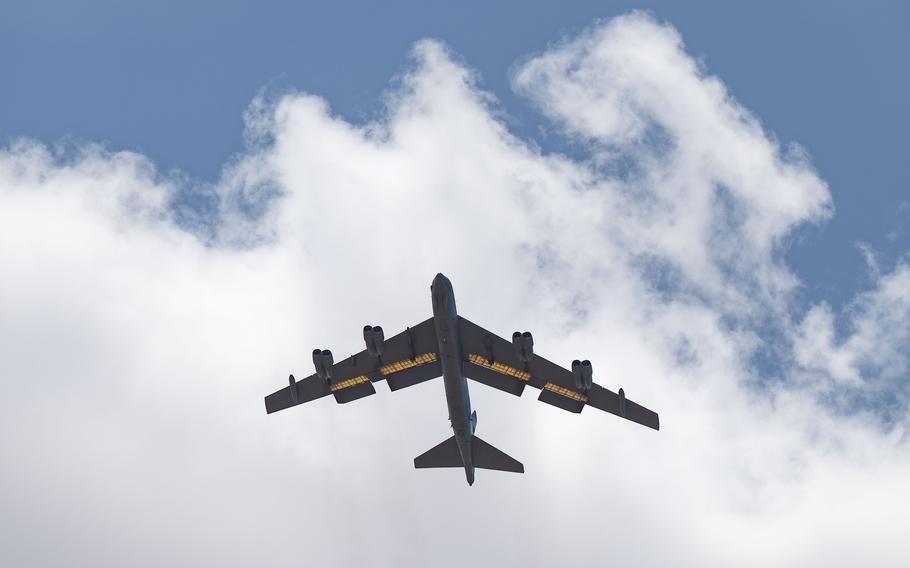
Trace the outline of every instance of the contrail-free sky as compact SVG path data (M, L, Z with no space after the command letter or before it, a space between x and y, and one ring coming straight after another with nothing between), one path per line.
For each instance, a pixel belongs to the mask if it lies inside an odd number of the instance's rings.
M500 51L483 36L490 60L461 45L471 18L435 25L422 7L411 24L382 33L383 73L346 64L358 50L371 62L370 47L336 15L299 14L302 28L323 20L336 42L294 51L295 28L285 21L261 41L278 55L189 41L198 13L176 13L144 41L158 42L156 60L126 31L161 14L96 8L106 45L95 43L84 13L67 26L59 6L0 18L12 82L0 90L0 192L0 563L5 565L464 566L465 543L476 565L545 566L904 566L910 562L904 536L909 487L910 267L906 261L909 200L905 168L857 171L891 150L889 132L908 122L904 107L889 126L863 101L809 104L792 83L773 80L775 91L795 90L785 112L752 83L774 66L741 65L731 86L722 70L751 44L731 33L724 41L677 23L671 10L574 12L553 21L532 10L501 30ZM266 417L261 397L286 383L287 374L310 375L315 346L346 355L363 349L363 324L380 324L391 334L428 317L429 281L441 271L457 285L459 310L506 338L516 329L533 331L535 351L567 367L573 359L591 359L599 383L660 411L660 433L592 410L577 415L471 384L480 433L524 462L525 476L486 472L469 488L461 470L415 471L412 458L450 435L441 382L431 381L393 394L380 382L375 395L340 407L328 398ZM146 116L190 112L171 98L146 97L146 91L203 92L180 78L186 61L210 61L229 69L263 66L271 70L244 92L225 82L210 100L194 99L201 123L227 115L214 132L174 123L153 128ZM809 32L788 55L805 62L805 74L861 67L866 50L847 58L813 51ZM252 46L239 18L261 27L268 8L249 5L235 14L211 13L213 31L239 30L223 41ZM854 158L829 153L835 141L811 143L831 120L840 121L839 135L859 145ZM67 74L46 70L44 38L73 46L58 56L82 61ZM907 86L882 74L862 91L887 109L893 91ZM373 86L336 97L319 86L350 73ZM773 54L796 25L762 34ZM864 115L880 137L853 129L855 114ZM76 100L98 121L87 127ZM118 96L92 91L107 80ZM142 69L165 82L145 85ZM733 22L720 12L715 28ZM106 95L103 111L89 100Z

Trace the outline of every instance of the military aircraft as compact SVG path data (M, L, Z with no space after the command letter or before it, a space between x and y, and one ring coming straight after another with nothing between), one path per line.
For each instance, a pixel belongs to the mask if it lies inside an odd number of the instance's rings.
M475 468L524 473L521 463L476 436L477 416L471 408L467 378L520 397L527 384L542 390L538 400L570 412L580 413L586 405L614 414L659 431L658 414L626 398L622 389L615 393L592 382L592 365L588 360L572 362L570 371L534 353L531 332L514 332L511 342L490 332L457 314L453 289L450 280L440 273L430 285L434 316L386 340L381 327L364 326L363 334L367 349L335 364L330 350L313 350L314 374L298 382L291 374L288 386L265 397L266 413L275 412L332 394L338 403L346 403L374 394L373 383L385 379L392 391L415 385L442 376L445 390L453 436L414 459L415 468L463 467L469 485L473 485Z

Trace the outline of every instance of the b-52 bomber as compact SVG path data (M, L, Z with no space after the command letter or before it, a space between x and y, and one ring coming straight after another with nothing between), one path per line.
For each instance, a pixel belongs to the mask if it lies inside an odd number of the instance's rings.
M475 468L524 473L521 463L476 436L477 414L471 408L467 378L520 397L526 385L541 389L539 400L570 412L580 413L586 405L605 411L657 430L659 426L658 414L626 398L622 389L615 393L593 382L591 362L574 360L570 371L534 353L531 332L514 332L511 342L492 333L457 314L453 289L450 280L438 273L430 286L434 316L386 340L381 327L367 326L362 330L367 349L335 364L330 350L313 350L314 374L298 382L291 374L288 386L265 397L267 414L330 395L341 405L376 393L372 383L385 379L392 392L442 376L453 436L414 459L415 468L463 467L469 485L473 485Z

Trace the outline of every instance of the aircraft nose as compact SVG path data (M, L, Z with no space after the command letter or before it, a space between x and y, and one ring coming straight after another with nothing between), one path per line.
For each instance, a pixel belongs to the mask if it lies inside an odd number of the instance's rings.
M447 278L443 274L439 273L435 277L431 286L431 290L434 306L443 306L447 303L447 299L451 294L451 286Z
M438 273L434 279L432 285L433 289L440 289L444 290L451 287L451 285L447 277L441 273Z

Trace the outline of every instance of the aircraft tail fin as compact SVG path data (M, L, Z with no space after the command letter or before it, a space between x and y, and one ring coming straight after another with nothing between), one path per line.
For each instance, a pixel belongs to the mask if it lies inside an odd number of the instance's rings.
M524 473L523 464L474 435L472 442L473 462L474 467L485 469L520 473ZM414 459L415 468L431 468L464 467L456 439L453 436Z
M456 467L464 467L457 443L455 437L453 436L443 442L432 448L414 459L415 468L433 468Z
M524 473L523 464L474 435L473 440L473 450L474 466L478 468L511 472L520 473Z

